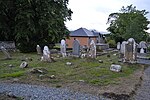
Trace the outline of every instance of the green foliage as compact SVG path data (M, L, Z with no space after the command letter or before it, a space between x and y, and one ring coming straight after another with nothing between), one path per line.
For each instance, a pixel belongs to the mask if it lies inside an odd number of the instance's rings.
M116 47L116 43L115 40L110 40L107 42L109 45L109 47L114 48Z
M16 41L17 45L18 48L23 52L28 52L35 51L36 44L40 44L41 46L48 45L53 46L54 43L59 42L62 37L67 36L69 32L66 27L64 22L68 20L71 20L71 16L72 12L71 10L67 8L68 2L68 0L20 0L15 0L9 1L11 0L7 0L3 1L0 1L0 11L1 9L0 16L0 31L2 35L2 39L1 37L0 40L11 40Z
M136 7L134 7L131 5L126 7L122 7L119 13L111 13L108 18L108 22L110 25L111 26L106 29L110 32L111 32L110 36L113 40L114 38L116 42L121 42L130 38L134 38L137 42L139 42L143 40L146 41L147 37L147 32L144 30L148 30L148 26L149 22L147 18L145 16L148 12L145 10L136 10Z
M26 72L22 71L17 72L9 73L3 74L1 77L0 75L1 78L14 77L12 78L23 76L23 74Z

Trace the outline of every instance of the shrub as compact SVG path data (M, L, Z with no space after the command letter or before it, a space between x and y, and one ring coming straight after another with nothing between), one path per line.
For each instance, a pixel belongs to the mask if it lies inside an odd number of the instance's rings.
M116 43L115 40L110 40L108 41L109 47L114 48L116 47Z

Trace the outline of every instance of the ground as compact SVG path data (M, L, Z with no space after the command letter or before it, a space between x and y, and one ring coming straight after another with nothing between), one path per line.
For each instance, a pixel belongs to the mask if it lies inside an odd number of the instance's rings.
M136 64L130 64L119 62L118 61L118 55L116 51L112 52L109 52L103 55L100 54L102 56L98 56L95 60L91 59L83 58L85 59L71 57L67 58L58 57L61 55L55 54L51 54L54 58L54 62L49 63L40 61L40 56L35 53L25 53L27 54L19 53L11 53L12 57L12 60L6 60L5 61L4 56L1 52L0 54L1 58L0 59L0 68L1 66L0 75L0 82L19 83L31 84L42 85L59 88L62 87L66 87L72 90L97 95L103 95L107 96L114 95L112 96L119 95L125 95L126 97L131 96L133 95L138 85L140 84L145 66L144 65ZM122 66L122 72L117 73L109 70L111 64L118 64ZM27 68L19 68L20 64L22 61L20 60L26 60L29 64ZM44 73L33 73L30 71L34 68L35 69L39 69L45 71ZM71 65L66 65L66 62L70 62L73 64ZM99 59L103 61L103 63L99 63ZM12 65L11 67L9 66ZM55 77L50 77L53 76Z

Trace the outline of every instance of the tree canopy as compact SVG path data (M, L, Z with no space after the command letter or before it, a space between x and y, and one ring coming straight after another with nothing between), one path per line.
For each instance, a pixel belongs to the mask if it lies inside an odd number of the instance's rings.
M121 42L130 38L134 38L137 42L139 42L143 40L143 41L147 41L146 40L148 36L147 32L145 31L148 30L148 26L149 22L147 18L146 19L146 14L147 14L149 13L145 10L137 10L135 6L133 8L133 5L129 5L131 6L124 7L124 6L121 8L120 12L115 13L111 13L108 18L108 22L110 25L107 29L110 33L111 31L110 37L116 41L117 42Z
M67 8L69 0L1 0L0 3L0 31L1 35L0 40L3 41L12 40L16 42L18 48L23 52L29 52L34 51L37 44L44 46L44 45L48 45L53 44L60 41L60 39L69 33L69 32L66 27L64 22L68 20L71 20L71 16L72 12L71 9Z

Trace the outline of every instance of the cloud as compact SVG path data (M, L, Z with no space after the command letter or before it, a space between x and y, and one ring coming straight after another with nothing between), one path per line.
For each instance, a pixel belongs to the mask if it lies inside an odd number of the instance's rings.
M144 7L146 7L145 10L149 9L148 3L149 5L150 3L150 1L146 0L103 0L105 1L99 0L70 0L69 3L68 7L73 11L72 20L66 22L66 26L67 26L69 30L75 30L81 27L83 27L89 29L95 29L99 31L106 31L108 25L106 25L107 19L110 13L117 12L121 9L122 5L123 6L127 7L125 6L132 4L135 6L137 6L137 9L144 9ZM143 6L139 6L142 5L143 3Z

